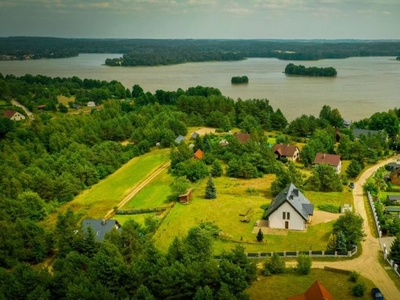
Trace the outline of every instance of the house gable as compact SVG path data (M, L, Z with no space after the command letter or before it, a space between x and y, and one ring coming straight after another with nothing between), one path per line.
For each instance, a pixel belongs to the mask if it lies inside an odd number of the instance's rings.
M297 160L299 156L299 149L298 147L294 145L284 144L275 144L272 149L272 150L276 155L278 160L279 158L285 157L293 161Z
M299 230L303 230L313 214L314 207L304 195L291 183L288 187L283 190L274 198L265 214L265 219L268 219L270 228L283 228Z
M320 281L316 280L309 288L305 293L300 295L285 298L287 299L285 300L334 300L333 296L331 294L326 288Z

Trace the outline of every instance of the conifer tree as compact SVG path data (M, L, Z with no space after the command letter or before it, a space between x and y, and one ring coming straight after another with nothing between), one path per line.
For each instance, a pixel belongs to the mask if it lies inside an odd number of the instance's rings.
M339 231L337 235L337 243L336 250L339 251L347 251L347 243L346 238L343 232L341 231Z
M210 175L208 180L207 183L205 193L205 198L208 199L215 199L217 197L217 193L216 189L212 176Z
M400 236L397 236L394 240L391 246L390 251L389 258L394 261L398 264L400 261Z
M219 177L221 176L223 172L222 167L220 163L216 158L212 164L211 173L211 175L214 177Z
M262 228L260 228L257 235L257 240L258 242L262 242L264 237L263 234L262 230L260 229Z
M336 234L331 233L329 238L328 241L326 249L326 251L335 251L337 246L337 238Z

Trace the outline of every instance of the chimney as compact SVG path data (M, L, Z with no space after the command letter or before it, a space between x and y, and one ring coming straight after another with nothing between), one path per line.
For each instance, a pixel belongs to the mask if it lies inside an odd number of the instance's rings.
M104 227L106 224L106 219L102 219L101 223Z
M322 157L324 160L326 158L326 154L324 153Z

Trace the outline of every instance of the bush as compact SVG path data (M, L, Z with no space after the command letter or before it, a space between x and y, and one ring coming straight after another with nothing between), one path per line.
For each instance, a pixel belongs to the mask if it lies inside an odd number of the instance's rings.
M285 269L285 263L281 257L278 254L274 253L270 259L265 262L264 267L263 274L267 276L271 274L279 274L284 273Z
M310 271L312 263L311 257L302 254L297 257L297 269L300 274L307 275L311 272Z
M359 275L359 273L355 271L352 271L349 275L349 281L353 282L357 282Z
M319 210L328 212L333 213L340 213L340 206L338 206L330 204L322 204L317 206Z
M365 283L358 283L354 285L351 290L352 290L352 292L353 296L358 297L363 297L365 290L366 292L366 287Z

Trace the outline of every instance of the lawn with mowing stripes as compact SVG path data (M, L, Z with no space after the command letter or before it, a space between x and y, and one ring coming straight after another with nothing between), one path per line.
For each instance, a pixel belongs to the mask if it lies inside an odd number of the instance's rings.
M158 175L148 184L140 191L125 205L120 209L127 210L141 208L145 208L160 207L164 206L168 204L167 199L170 194L171 194L170 185L175 179L169 174L167 168Z
M82 192L70 202L67 203L60 208L60 211L64 212L70 207L76 214L80 214L84 218L103 218L108 211L114 207L137 185L164 163L168 162L169 158L169 149L158 149L141 156L133 158L114 173L90 188ZM46 224L55 224L57 213L53 213L46 221Z

